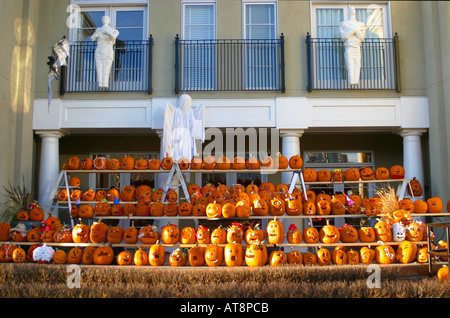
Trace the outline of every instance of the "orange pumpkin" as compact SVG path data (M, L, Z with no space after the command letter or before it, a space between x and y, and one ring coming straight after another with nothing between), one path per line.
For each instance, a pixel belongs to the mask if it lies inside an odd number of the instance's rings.
M294 155L289 158L289 166L291 169L295 169L297 170L302 169L303 165L303 160L300 155Z
M287 169L289 166L289 162L288 158L280 154L278 154L278 155L275 159L274 167L277 169Z
M360 176L361 180L373 180L375 177L375 171L370 167L365 167L360 169Z
M360 172L358 168L350 168L345 170L344 175L346 181L359 181L360 177Z
M404 166L399 165L395 165L390 168L390 175L392 179L403 179L405 175L405 171L403 167Z
M191 170L200 170L202 167L203 162L202 158L195 156L191 159L190 168L191 166Z
M284 240L284 228L282 222L276 219L276 216L274 219L269 221L266 229L267 241L270 244L281 244Z
M97 158L93 159L93 168L97 170L105 170L107 165L107 159L104 157L95 157Z
M91 158L87 158L82 160L81 159L80 165L81 169L86 170L92 170L93 168L93 159Z
M137 160L136 159L135 165L135 169L138 170L146 170L148 167L148 161L145 159L141 158Z
M109 246L100 246L95 249L93 256L93 260L95 265L109 265L113 262L114 258L114 253L113 249Z
M135 160L133 157L129 156L126 156L120 159L120 168L123 170L133 170L135 167Z
M159 159L153 158L148 161L148 168L151 170L160 170L161 166L161 163Z
M109 170L118 170L120 167L120 163L119 159L115 158L111 158L107 160L106 167Z
M203 169L208 170L213 170L215 169L217 164L215 158L212 156L205 156L203 159Z
M390 170L385 167L379 167L375 169L375 179L378 180L386 180L390 178Z
M177 161L179 168L180 166L180 170L185 170L189 169L190 165L190 161L186 158L181 158Z
M161 168L164 170L170 170L172 167L174 162L172 158L167 156L161 160Z
M307 169L303 169L302 174L303 172L303 177L305 182L316 182L318 177L317 172L316 170L309 168L305 168Z
M108 225L102 222L93 222L90 228L89 236L92 243L106 243L107 241L107 236L109 228Z
M75 156L71 156L66 163L66 167L64 167L68 170L76 170L80 169L81 162L79 158L80 157Z
M217 160L217 168L220 170L227 170L231 169L231 160L229 157L225 156L220 156Z
M443 210L443 200L439 197L435 196L428 199L427 200L428 212L431 213L441 213Z

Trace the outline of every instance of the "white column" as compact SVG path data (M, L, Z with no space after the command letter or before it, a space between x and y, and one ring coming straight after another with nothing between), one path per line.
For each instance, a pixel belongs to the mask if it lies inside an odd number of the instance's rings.
M403 166L405 170L405 178L410 179L415 178L419 181L422 186L424 191L424 176L423 159L421 143L421 135L427 131L424 129L401 129L398 134L403 137Z
M300 138L304 132L303 130L281 130L280 135L282 139L282 147L281 154L288 159L294 155L301 155L300 150ZM294 224L303 232L304 227L303 224L304 223L302 218L297 219L283 219L282 221L284 228L286 237L287 232L290 225ZM289 184L291 180L292 176L292 172L282 172L282 184ZM302 252L301 248L296 248L294 249L299 250Z
M59 131L56 130L52 131L39 131L35 132L41 137L41 146L39 176L39 192L38 201L41 206L46 207L51 200L50 195L57 182L60 170L59 161L59 140L64 134Z
M289 159L292 155L301 155L300 150L300 138L304 132L303 130L281 130L280 135L282 139L282 147L281 154ZM293 173L287 172L282 172L282 183L288 184L290 181Z

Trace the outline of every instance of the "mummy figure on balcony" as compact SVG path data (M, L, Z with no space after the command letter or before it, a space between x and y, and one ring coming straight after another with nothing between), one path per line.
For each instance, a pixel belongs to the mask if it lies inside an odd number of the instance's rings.
M348 80L350 85L358 85L359 81L361 64L361 44L364 40L367 27L364 23L356 20L356 12L354 7L349 7L349 20L344 21L340 23L339 28L339 32L341 39L344 43L345 51L345 57L347 68L348 76Z
M103 16L102 19L103 26L97 29L91 37L92 41L97 41L97 47L95 53L96 69L98 85L102 88L107 88L109 85L109 80L111 69L112 64L114 60L114 49L113 47L117 38L120 32L110 26L110 18L107 16Z

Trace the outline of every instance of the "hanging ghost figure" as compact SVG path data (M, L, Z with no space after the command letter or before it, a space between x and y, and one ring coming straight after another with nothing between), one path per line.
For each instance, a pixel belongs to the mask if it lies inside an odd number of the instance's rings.
M345 57L347 68L348 76L348 80L351 85L358 85L359 83L360 72L361 62L361 53L360 44L364 41L367 28L365 24L356 20L356 12L354 8L350 6L349 13L350 19L340 23L339 28L339 33L342 41L344 41L345 51Z
M114 49L113 47L117 38L120 32L110 26L110 18L107 16L103 16L102 19L103 26L97 29L91 37L92 41L97 41L97 47L95 53L96 68L98 85L102 88L107 88L109 85L109 77L111 69L112 64L114 60Z
M187 158L189 161L193 157L198 154L196 143L197 140L204 142L205 138L204 125L204 105L194 107L190 96L186 94L182 94L179 98L176 107L169 102L168 102L164 110L164 122L162 142L162 156L166 155L171 157L175 161L181 158Z

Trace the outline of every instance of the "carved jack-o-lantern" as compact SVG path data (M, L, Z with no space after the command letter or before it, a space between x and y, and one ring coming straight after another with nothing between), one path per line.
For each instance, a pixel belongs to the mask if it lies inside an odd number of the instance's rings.
M360 242L367 243L374 242L376 239L376 234L373 228L368 226L363 226L365 227L361 227L358 231L358 235Z
M370 167L365 167L360 169L360 176L361 180L373 180L375 177L375 171Z
M302 169L303 165L303 160L300 155L294 155L289 158L289 162L288 163L290 168L293 169Z
M88 243L90 238L90 227L86 224L81 224L81 223L75 225L72 230L72 239L74 243Z
M317 263L322 266L330 265L331 263L331 253L327 248L321 247L317 250L316 254L317 258Z
M130 251L124 250L119 253L116 258L116 263L120 266L127 266L132 264L133 260L133 256Z
M196 232L194 228L192 227L183 227L183 228L180 233L180 243L183 244L194 244L196 241Z
M213 267L222 265L222 264L224 260L224 249L222 246L216 245L208 245L205 249L205 255L204 253L205 261L206 265L211 266Z
M319 240L323 243L327 244L331 244L339 242L340 238L340 234L339 230L336 226L328 224L327 224L320 229L319 234Z
M163 245L159 244L159 242L157 242L157 243L151 246L148 253L149 263L152 266L160 266L164 265L165 261L165 249Z
M152 225L148 225L141 228L140 228L138 236L140 241L145 244L154 244L159 240L159 236L160 234L156 226Z
M405 175L405 171L403 167L404 166L399 165L395 165L390 168L390 175L392 179L403 179Z
M401 242L398 247L396 251L395 258L398 262L406 264L406 263L410 263L414 261L416 257L417 253L417 247L416 243L410 241L404 240L406 241Z
M300 244L303 240L303 235L300 229L299 229L294 225L296 224L291 224L288 229L288 231L286 237L287 241L291 244Z
M211 234L210 229L203 225L199 225L196 231L196 235L197 241L199 244L209 244L211 241Z
M243 264L244 260L244 253L242 245L238 243L227 243L224 249L224 259L226 266L232 267L235 266L240 266Z
M113 249L109 246L101 246L96 248L94 252L93 257L94 264L99 265L109 265L113 262L114 258L114 253Z
M266 246L261 242L255 242L248 245L245 251L245 257L244 259L247 266L251 267L255 267L262 266L266 264L268 260L268 254Z
M317 181L318 175L317 177L317 173L314 169L308 168L307 169L303 169L302 174L303 172L304 181L307 182L313 182Z
M339 228L340 236L341 241L344 243L355 243L358 239L358 230L354 227L351 225L349 225L345 224L345 225Z
M267 240L269 244L281 244L284 240L284 228L282 222L278 220L276 218L274 219L269 221L266 230Z
M363 264L371 264L375 258L375 250L369 247L365 246L361 248L359 253L360 257L360 262Z
M291 265L300 265L303 263L303 259L302 255L299 251L295 250L293 250L287 254L287 263Z
M319 242L319 231L314 227L309 227L305 229L303 233L304 239L305 242L308 243L314 244Z
M287 262L287 256L285 252L281 250L273 250L269 255L269 264L272 266L278 266L285 265Z
M161 228L161 241L166 244L175 244L179 242L180 234L179 228L174 224L167 224Z
M391 245L380 245L375 248L375 258L378 264L390 264L394 263L395 259L395 251Z
M378 221L374 226L374 228L376 236L377 241L387 242L391 242L392 240L392 231L390 226L388 222L382 221Z

